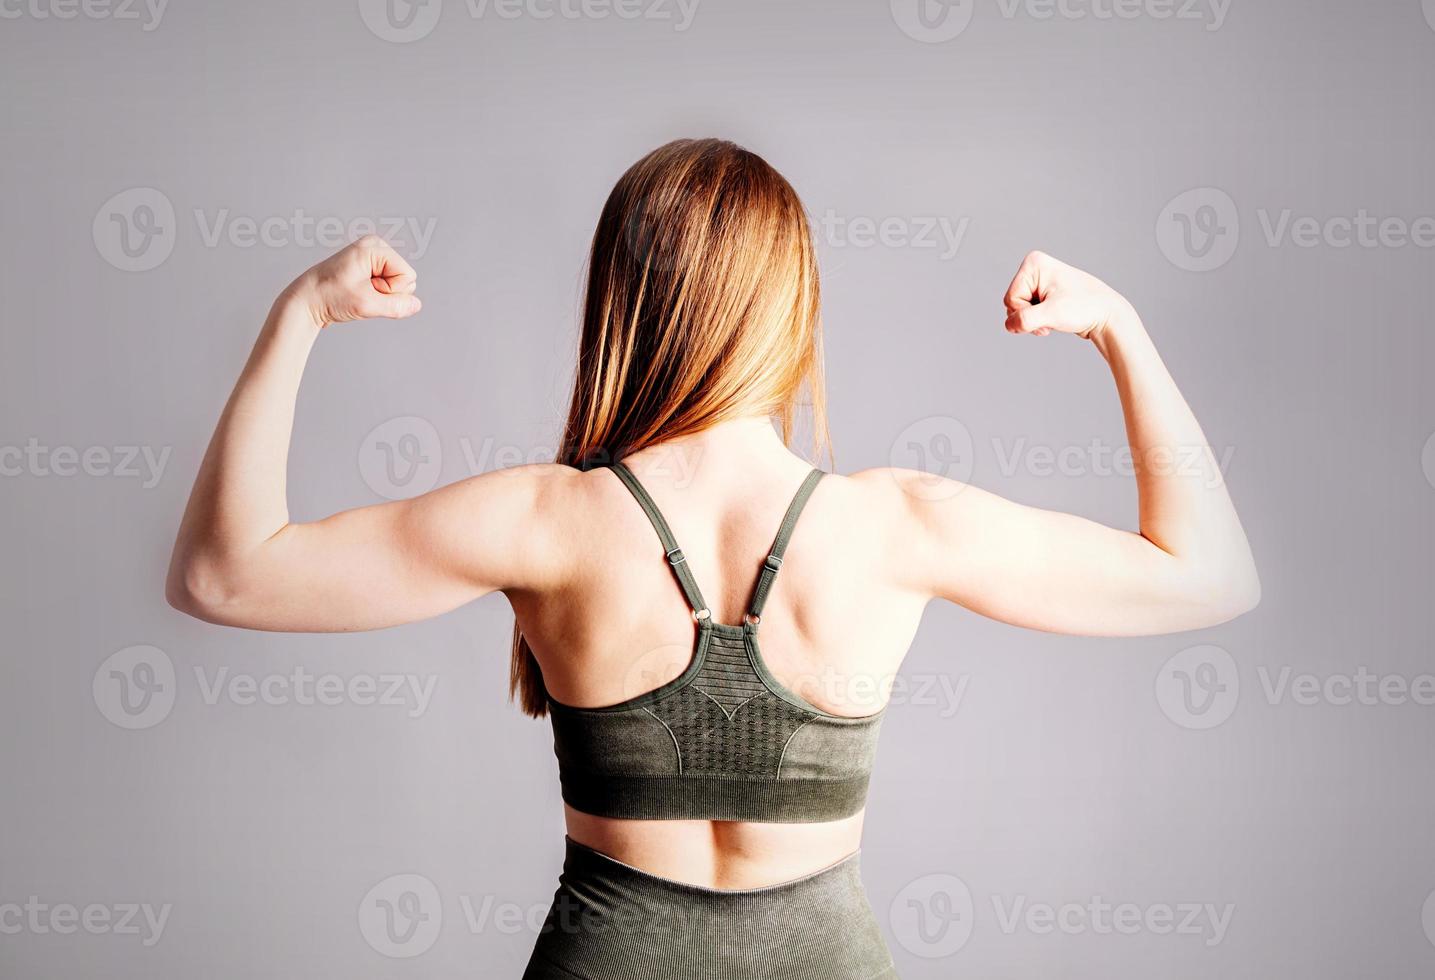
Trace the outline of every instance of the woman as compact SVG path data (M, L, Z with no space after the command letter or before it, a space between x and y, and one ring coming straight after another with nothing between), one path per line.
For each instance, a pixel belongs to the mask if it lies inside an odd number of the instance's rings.
M800 405L810 403L819 450L825 443L817 268L803 207L789 184L758 156L727 142L682 140L657 149L624 173L605 205L594 237L574 390L559 461L477 476L418 497L290 524L284 474L297 389L309 350L327 324L418 313L415 271L379 239L363 239L301 275L278 298L213 436L179 533L166 592L175 607L213 623L282 632L379 629L436 615L498 590L515 610L512 687L528 714L552 716L568 827L566 869L526 977L874 978L896 975L861 888L857 860L867 782L885 698L927 602L940 597L1014 625L1062 633L1117 636L1173 632L1218 624L1254 607L1259 586L1248 544L1205 439L1129 303L1099 280L1038 252L1026 257L1005 295L1006 330L1016 334L1070 333L1091 342L1112 368L1138 470L1139 534L1017 504L922 473L888 468L826 478L788 448Z

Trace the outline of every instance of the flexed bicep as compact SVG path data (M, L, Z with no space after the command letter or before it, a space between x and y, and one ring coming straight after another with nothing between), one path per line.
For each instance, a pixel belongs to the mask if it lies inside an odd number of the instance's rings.
M1168 633L1210 625L1217 615L1212 602L1215 585L1201 580L1202 570L1181 561L1136 532L1120 530L1075 515L1025 506L972 486L946 481L937 486L928 474L894 471L895 481L923 491L903 495L916 551L915 571L929 596L950 600L983 615L1018 626L1059 633L1114 636Z
M377 628L432 616L491 591L529 582L545 556L542 509L562 467L524 467L469 479L421 497L346 511L312 523L290 523L287 504L287 460L297 392L309 353L327 325L368 318L406 319L419 311L416 270L388 244L370 235L330 256L295 279L277 298L214 431L178 532L166 584L166 598L179 610L216 623L266 630L337 631Z
M1108 362L1122 404L1140 500L1136 531L1122 531L1070 514L1022 506L977 489L912 471L890 470L903 530L914 541L916 588L929 596L947 598L1002 621L1058 632L1110 635L1166 633L1214 625L1252 609L1259 599L1259 582L1250 548L1207 440L1131 305L1103 281L1038 251L1025 258L1003 298L1007 332L1026 336L1073 335L1090 341Z
M185 611L214 623L263 630L333 632L375 629L432 617L499 589L540 587L561 577L562 549L544 544L555 539L547 507L568 468L535 465L492 473L449 485L419 497L348 510L315 522L288 524L261 543L232 554L193 553L171 585L171 601Z

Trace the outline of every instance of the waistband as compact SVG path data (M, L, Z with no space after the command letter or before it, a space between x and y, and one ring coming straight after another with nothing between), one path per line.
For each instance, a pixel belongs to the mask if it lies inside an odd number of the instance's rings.
M565 859L559 887L525 976L526 980L601 980L862 980L894 977L891 958L866 898L860 875L860 850L816 872L776 884L749 889L716 889L654 875L565 837Z

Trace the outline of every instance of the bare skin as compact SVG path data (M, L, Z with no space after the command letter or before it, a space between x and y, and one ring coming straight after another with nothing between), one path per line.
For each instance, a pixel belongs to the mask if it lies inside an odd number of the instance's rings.
M689 662L695 626L647 519L612 473L541 464L482 474L415 498L347 511L313 523L290 523L286 500L286 467L295 401L305 361L326 325L375 316L401 318L417 312L415 271L382 241L366 238L303 274L276 301L205 455L175 546L166 593L174 607L212 623L262 630L333 632L384 628L435 616L497 590L509 599L556 701L590 707L616 703L675 678ZM1130 304L1099 280L1038 252L1024 260L1005 297L1008 332L1040 336L1065 332L1088 340L1111 367L1136 463L1140 504L1136 531L1117 530L1075 516L1018 505L978 489L911 471L883 468L823 480L795 533L760 627L763 653L778 680L826 711L859 717L880 709L928 601L941 598L1014 626L1078 635L1135 636L1214 626L1254 608L1260 589L1251 552L1207 441ZM718 622L739 623L782 512L810 465L783 446L768 419L753 416L646 449L626 459L667 516ZM622 861L666 877L715 888L757 888L820 870L858 849L863 814L834 823L785 825L703 821L623 821L568 811L569 836Z

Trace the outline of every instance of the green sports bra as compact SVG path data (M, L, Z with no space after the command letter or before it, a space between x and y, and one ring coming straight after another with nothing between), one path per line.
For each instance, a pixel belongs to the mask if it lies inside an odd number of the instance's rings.
M714 622L684 556L653 500L625 464L615 463L610 467L645 510L661 541L668 562L692 610L697 627L691 663L680 676L658 688L613 706L579 709L548 699L564 801L579 811L603 817L638 819L690 819L789 823L831 821L852 815L864 806L883 711L860 718L837 716L820 710L776 681L764 662L757 644L761 613L782 564L785 549L803 507L824 473L816 468L807 476L788 508L772 546L761 567L747 614L740 626Z

